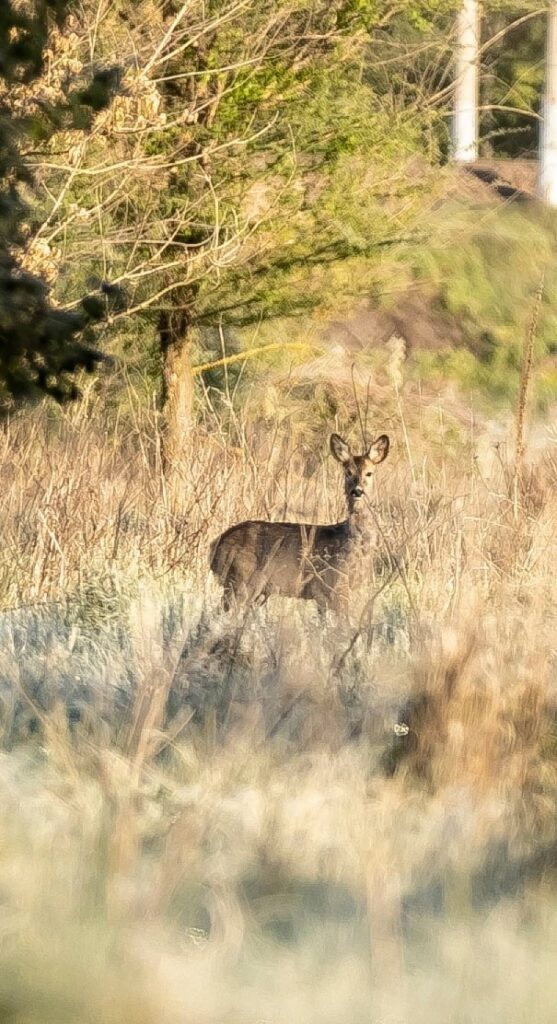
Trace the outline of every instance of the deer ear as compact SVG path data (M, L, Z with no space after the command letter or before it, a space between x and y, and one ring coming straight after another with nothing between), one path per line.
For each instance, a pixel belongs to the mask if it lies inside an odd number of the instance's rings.
M348 445L338 434L335 433L331 435L330 442L330 448L333 455L336 460L343 464L347 464L352 458L350 449Z
M375 464L379 464L387 457L390 445L389 437L386 435L380 435L371 445L367 454L368 459Z

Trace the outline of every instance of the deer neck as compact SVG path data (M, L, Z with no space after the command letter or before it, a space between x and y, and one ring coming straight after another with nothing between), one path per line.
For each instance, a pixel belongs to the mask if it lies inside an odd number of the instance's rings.
M348 529L348 536L355 547L367 548L374 542L376 531L374 518L367 504L363 508L356 510L349 511L347 523Z

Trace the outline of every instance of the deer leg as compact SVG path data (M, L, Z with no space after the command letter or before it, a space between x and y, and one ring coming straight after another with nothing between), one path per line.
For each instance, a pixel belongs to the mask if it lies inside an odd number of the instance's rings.
M222 605L225 611L227 612L234 608L241 610L244 612L250 607L257 607L266 602L268 596L264 590L260 590L242 580L240 580L233 574L229 574L223 589Z
M237 576L233 569L230 569L223 584L222 605L225 612L229 612L234 607L244 603L248 595L242 594L242 588Z
M326 628L327 624L327 606L325 602L315 599L315 606L317 610L317 614L318 618L319 626L322 632Z
M222 593L222 597L221 601L223 610L227 613L230 611L232 606L234 602L235 595L234 586L227 582L224 588Z

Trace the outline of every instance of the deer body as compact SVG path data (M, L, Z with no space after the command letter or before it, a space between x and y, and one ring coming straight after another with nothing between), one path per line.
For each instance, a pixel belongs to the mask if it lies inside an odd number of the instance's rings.
M335 433L331 438L331 451L343 467L349 518L339 523L327 525L249 521L238 524L225 531L211 546L210 566L223 587L225 608L229 607L235 600L243 603L264 599L274 594L313 600L322 607L345 605L351 590L355 589L370 572L370 558L377 547L376 529L370 499L374 468L388 454L389 440L384 434L374 442L364 455L354 456L345 442Z

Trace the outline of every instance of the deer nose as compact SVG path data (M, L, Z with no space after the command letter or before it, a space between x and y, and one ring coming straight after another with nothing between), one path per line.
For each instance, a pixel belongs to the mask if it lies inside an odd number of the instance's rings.
M357 486L359 487L354 487L351 492L352 496L358 498L362 496L364 492L362 487Z

